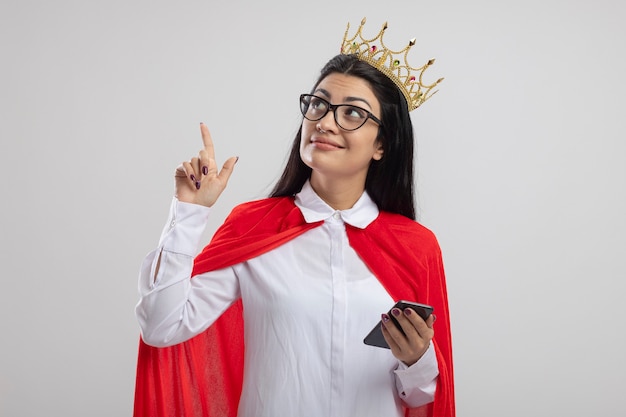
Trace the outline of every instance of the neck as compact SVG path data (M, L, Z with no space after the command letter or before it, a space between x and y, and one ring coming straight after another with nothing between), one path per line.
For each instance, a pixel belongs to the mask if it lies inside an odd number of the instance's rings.
M362 195L365 189L364 181L356 181L353 179L340 180L335 178L331 180L322 177L318 175L314 175L315 171L311 174L310 183L313 189L319 197L331 207L336 210L344 210L352 208Z

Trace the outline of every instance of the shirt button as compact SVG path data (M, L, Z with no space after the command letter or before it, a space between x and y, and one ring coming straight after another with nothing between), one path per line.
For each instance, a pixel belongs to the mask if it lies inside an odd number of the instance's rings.
M174 227L176 223L175 219L174 221L173 219L170 224L170 227Z
M339 212L335 212L333 215L333 218L337 220L338 220L342 217L341 216Z

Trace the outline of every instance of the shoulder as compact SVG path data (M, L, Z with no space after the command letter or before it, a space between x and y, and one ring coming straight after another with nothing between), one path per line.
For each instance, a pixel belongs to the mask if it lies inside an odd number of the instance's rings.
M368 228L372 227L372 232L389 235L391 238L399 240L409 247L417 247L430 250L439 251L439 245L436 237L433 231L420 223L414 220L399 214L381 211L376 219L372 222Z
M242 203L234 207L228 217L230 219L242 216L251 217L262 217L273 211L290 210L295 206L293 197L271 197Z
M240 204L234 207L222 226L220 231L226 231L235 236L240 236L250 232L255 233L263 233L278 232L296 226L301 225L304 221L301 212L295 204L293 197L271 197Z
M381 211L378 217L374 220L373 224L375 223L380 227L394 230L402 230L408 233L434 238L434 234L430 229L418 222L405 216L399 214Z

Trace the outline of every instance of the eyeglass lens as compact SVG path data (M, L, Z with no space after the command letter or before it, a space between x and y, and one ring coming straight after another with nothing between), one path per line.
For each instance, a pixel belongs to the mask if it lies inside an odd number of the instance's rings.
M330 110L334 110L334 115L335 121L339 127L345 130L354 130L359 128L367 121L369 114L367 111L359 107L345 104L337 105L332 105L327 101L319 97L312 95L301 95L301 111L304 117L312 121L317 121L322 119Z

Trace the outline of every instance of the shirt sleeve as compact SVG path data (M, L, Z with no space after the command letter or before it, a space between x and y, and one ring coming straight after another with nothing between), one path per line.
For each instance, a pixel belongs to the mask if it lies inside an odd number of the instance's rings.
M158 247L146 256L140 269L138 288L140 298L135 310L144 342L150 345L160 347L171 346L189 339L205 330L231 305L240 297L239 283L234 269L230 267L198 275L191 279L194 258L197 253L201 237L206 227L210 209L203 206L181 202L174 198L171 205L167 222L162 232Z
M429 403L433 401L437 382L437 378L439 374L436 354L432 343L424 354L414 365L407 366L400 361L398 367L395 371L396 388L399 396L408 407L417 407Z

